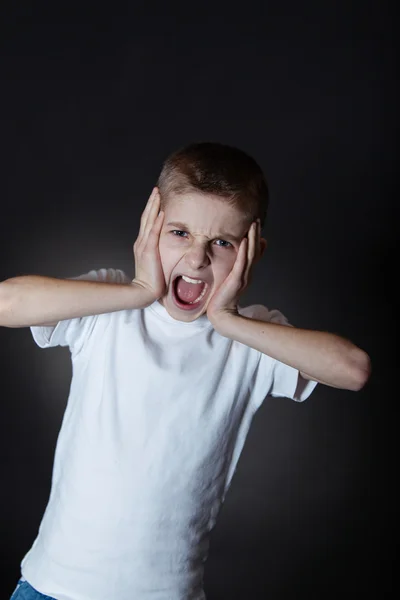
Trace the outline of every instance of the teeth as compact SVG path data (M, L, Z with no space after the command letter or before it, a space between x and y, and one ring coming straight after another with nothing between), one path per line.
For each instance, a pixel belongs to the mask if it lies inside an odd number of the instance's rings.
M202 283L204 282L201 280L192 279L186 276L182 275L182 277L186 282L195 284Z

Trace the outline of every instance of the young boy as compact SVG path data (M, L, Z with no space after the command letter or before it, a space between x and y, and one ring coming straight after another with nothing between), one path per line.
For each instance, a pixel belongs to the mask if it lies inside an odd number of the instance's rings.
M20 564L22 575L12 599L104 600L204 600L203 571L209 548L209 537L230 484L253 417L267 395L284 396L300 402L308 398L318 383L349 390L360 390L370 375L370 357L354 344L334 334L294 328L279 311L257 305L241 308L237 301L250 282L252 266L261 258L267 242L260 236L268 205L267 183L256 161L237 149L218 144L202 143L183 148L168 158L141 217L139 236L134 244L135 276L133 281L118 269L100 269L71 280L36 276L16 277L0 283L0 324L7 327L30 327L36 343L42 348L60 345L70 347L73 370L71 389L56 448L50 497L36 539Z

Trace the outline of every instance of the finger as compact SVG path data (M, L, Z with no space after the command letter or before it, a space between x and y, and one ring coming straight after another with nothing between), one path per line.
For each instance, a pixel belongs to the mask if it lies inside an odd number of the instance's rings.
M256 246L256 240L257 226L256 222L253 222L250 228L248 236L249 244L248 242L247 257L247 262L245 270L245 282L247 283L248 276L254 259Z
M147 240L147 244L152 244L157 247L159 243L159 239L163 223L165 213L163 212L165 211L160 211L154 222L154 223L149 233Z
M247 259L247 254L248 240L247 238L243 238L240 245L234 266L232 270L234 277L241 283L243 277L246 265Z
M260 245L261 237L261 222L258 218L255 224L254 247L254 252L252 258L251 263L249 266L249 277L250 277L254 264L259 260L260 256L261 249Z
M147 215L146 223L144 225L142 236L142 241L143 245L146 245L150 233L159 213L160 200L160 196L157 188L155 188L152 194L152 198Z
M251 263L255 253L257 228L256 226L256 222L253 222L251 226L249 234L248 255L248 260L251 265Z
M145 208L143 212L141 217L140 224L139 237L142 237L145 233L150 212L156 198L158 192L158 188L154 187L151 194L150 195Z

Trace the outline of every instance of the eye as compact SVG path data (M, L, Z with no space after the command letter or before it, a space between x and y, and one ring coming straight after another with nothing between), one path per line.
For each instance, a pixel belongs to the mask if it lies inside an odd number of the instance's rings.
M232 247L233 247L231 243L220 239L219 238L218 242L222 242L223 245L219 245L219 247L228 249ZM180 230L172 230L171 233L176 237L184 237L180 234L187 234L187 232Z
M232 246L233 245L229 242L227 242L223 240L216 240L222 242L224 242L222 243L227 245L221 246L219 247L228 248Z

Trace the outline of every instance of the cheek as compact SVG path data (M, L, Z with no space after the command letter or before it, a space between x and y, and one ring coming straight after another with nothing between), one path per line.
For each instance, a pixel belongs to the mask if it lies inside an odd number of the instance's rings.
M171 273L175 267L180 257L179 249L171 247L171 245L164 238L160 238L159 246L159 250L162 267L166 278L168 280Z
M213 271L214 275L214 279L216 283L221 283L227 278L231 271L235 263L236 255L222 258L214 262L214 266Z
M160 259L165 273L169 263L168 258L169 254L167 249L165 245L161 239L160 240L159 245L158 250L159 248Z

